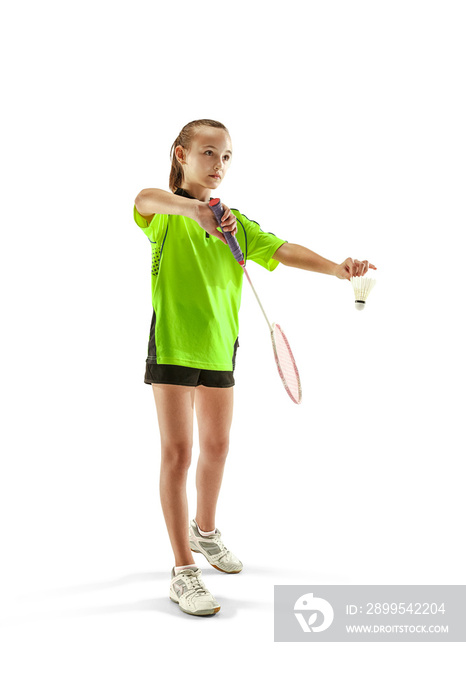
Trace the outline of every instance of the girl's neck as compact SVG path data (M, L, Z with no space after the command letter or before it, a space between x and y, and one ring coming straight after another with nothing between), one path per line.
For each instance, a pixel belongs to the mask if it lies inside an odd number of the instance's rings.
M209 202L211 194L211 190L201 185L198 185L194 183L187 183L183 181L180 187L187 192L196 199L203 202Z

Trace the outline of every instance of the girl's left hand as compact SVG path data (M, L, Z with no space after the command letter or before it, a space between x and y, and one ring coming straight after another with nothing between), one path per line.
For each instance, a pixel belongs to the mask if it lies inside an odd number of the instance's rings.
M344 262L337 266L335 273L335 276L340 279L350 279L351 277L364 276L367 272L369 268L376 270L377 268L366 260L360 261L349 257Z

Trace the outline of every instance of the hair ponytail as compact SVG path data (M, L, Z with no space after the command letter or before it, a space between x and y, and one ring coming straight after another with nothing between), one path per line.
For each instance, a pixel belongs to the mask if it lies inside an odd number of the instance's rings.
M172 192L175 192L177 188L181 187L183 179L183 168L176 157L175 150L177 146L182 146L185 150L189 150L193 138L200 126L209 126L223 129L228 133L228 129L220 122L208 119L199 119L191 122L184 126L172 145L170 152L171 164L171 169L169 179L169 187Z

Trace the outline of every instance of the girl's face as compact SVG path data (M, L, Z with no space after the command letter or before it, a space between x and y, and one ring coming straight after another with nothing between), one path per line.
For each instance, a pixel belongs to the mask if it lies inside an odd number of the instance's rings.
M230 165L232 156L232 147L230 137L224 129L212 127L201 127L192 140L190 149L187 151L180 146L175 149L176 154L183 167L183 186L187 188L194 186L209 189L214 189L219 186L226 174Z

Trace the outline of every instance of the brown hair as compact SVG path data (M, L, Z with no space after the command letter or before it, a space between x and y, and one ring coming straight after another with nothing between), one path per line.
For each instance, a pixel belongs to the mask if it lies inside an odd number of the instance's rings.
M208 119L201 119L190 122L182 128L178 136L172 145L170 152L171 164L171 169L169 179L169 186L172 193L179 187L181 187L183 176L183 168L176 158L175 149L179 145L186 149L189 149L193 138L200 127L207 126L224 129L229 134L228 129L221 123L217 121Z

